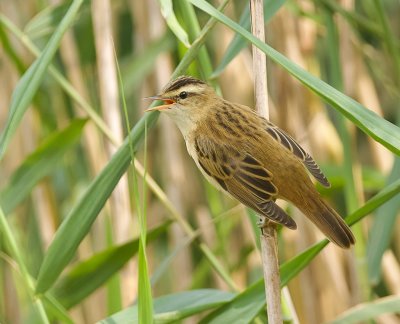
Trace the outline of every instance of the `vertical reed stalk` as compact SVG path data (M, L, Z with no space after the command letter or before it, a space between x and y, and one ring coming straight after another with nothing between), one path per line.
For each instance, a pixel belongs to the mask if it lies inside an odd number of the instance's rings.
M275 225L271 223L262 228L260 237L261 243L261 249L263 270L267 305L268 311L268 323L273 324L282 323L280 284L279 268L278 263L277 234ZM265 54L254 45L252 46L253 58L253 66L255 87L256 109L261 115L267 118L269 117L266 60ZM265 42L263 0L250 0L252 24L251 22L252 33L263 42Z
M123 142L123 133L120 106L116 62L114 54L114 50L112 26L112 15L111 4L109 0L94 0L92 4L93 28L96 52L100 100L101 111L105 122L119 143ZM112 216L112 222L114 229L113 233L109 232L109 240L120 243L126 241L131 237L133 230L131 215L130 196L127 176L122 176L110 197L108 205ZM122 286L126 288L121 290L123 302L127 303L137 294L137 287L134 281L130 279L133 274L128 268L122 271L121 276L121 280ZM105 141L106 153L109 159L117 151L117 145L112 141ZM117 301L116 297L109 296L109 300ZM120 308L121 304L115 307ZM113 287L117 288L118 284ZM106 226L105 222L102 226Z

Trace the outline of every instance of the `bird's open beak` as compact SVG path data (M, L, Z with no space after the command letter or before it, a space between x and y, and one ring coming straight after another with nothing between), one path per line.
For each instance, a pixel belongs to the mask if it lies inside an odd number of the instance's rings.
M160 100L164 101L164 105L162 105L147 109L145 112L155 111L159 111L167 109L169 109L171 105L172 105L176 102L173 100L168 98L164 98L161 96L156 95L158 96L154 96L143 98L145 99L156 100Z

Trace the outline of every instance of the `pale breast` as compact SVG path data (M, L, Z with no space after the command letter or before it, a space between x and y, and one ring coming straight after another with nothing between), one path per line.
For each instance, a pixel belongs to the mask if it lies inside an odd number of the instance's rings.
M224 190L218 182L206 172L204 170L200 165L196 149L194 144L195 142L193 137L195 136L194 132L188 134L187 140L185 139L187 150L189 154L193 159L194 160L196 165L201 172L202 174L207 180L209 182L219 190L222 191L230 196L228 192Z

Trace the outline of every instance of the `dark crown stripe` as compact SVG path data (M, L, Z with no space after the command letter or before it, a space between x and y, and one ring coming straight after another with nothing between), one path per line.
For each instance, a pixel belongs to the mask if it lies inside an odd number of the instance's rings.
M195 78L186 76L182 76L172 81L171 84L168 85L164 91L164 92L168 92L176 90L184 86L194 84L205 84L205 82Z

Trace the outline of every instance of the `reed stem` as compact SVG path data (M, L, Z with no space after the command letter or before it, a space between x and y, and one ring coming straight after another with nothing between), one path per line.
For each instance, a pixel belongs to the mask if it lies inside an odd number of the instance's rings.
M262 260L265 288L267 308L268 323L273 324L278 324L282 323L280 280L278 260L277 235L276 226L272 223L268 223L261 230L260 236ZM254 73L256 108L259 114L267 118L269 117L267 82L266 55L254 45L252 46L253 58L253 69ZM251 14L251 27L253 35L265 43L264 17L262 0L250 0Z

